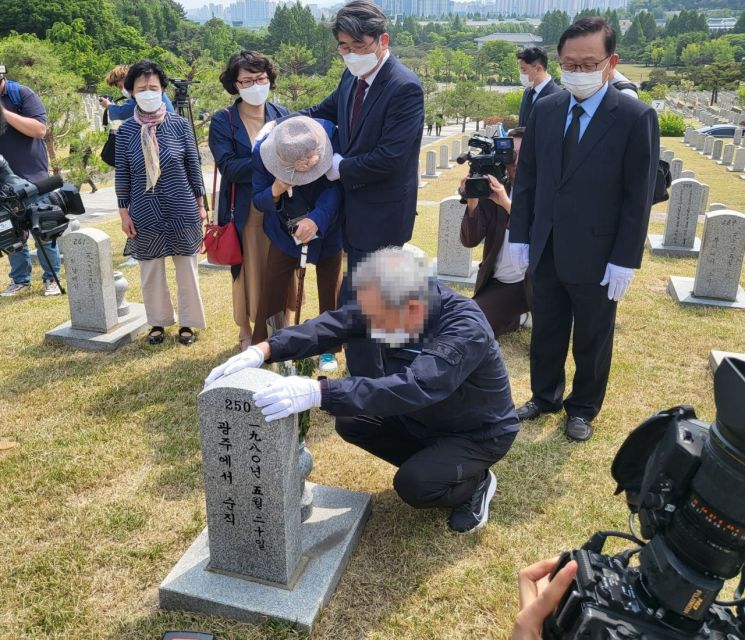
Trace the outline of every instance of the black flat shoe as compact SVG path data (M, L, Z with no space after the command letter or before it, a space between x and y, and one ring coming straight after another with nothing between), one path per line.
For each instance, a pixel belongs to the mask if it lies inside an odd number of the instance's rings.
M533 400L529 400L522 406L516 409L517 416L520 421L532 420L545 413L556 413L560 409L550 410L542 410Z
M163 343L165 335L164 327L158 326L153 326L150 330L148 334L148 340L149 344L154 345L158 345Z
M573 441L582 442L589 440L593 433L593 429L590 421L584 419L579 417L568 417L566 421L565 430L565 434L567 438Z
M178 332L178 341L183 345L191 345L196 341L197 337L195 333L188 327L181 327Z

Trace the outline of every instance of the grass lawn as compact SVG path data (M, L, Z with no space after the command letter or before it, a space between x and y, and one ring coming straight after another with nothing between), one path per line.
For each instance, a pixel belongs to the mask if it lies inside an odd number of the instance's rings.
M617 65L617 69L630 80L636 83L640 83L648 79L650 73L654 68L654 67L628 63L621 63Z
M20 447L0 456L0 535L0 639L136 640L159 638L166 629L189 628L213 632L221 640L281 639L299 637L291 628L269 624L259 627L195 615L159 612L156 587L206 524L195 399L209 370L235 352L237 332L231 321L230 276L224 272L202 273L201 285L210 326L189 349L175 343L172 330L165 344L154 348L141 341L108 355L43 345L43 333L69 318L66 298L43 298L38 280L31 295L0 299L0 439L18 440ZM487 527L476 536L457 537L447 532L445 511L414 511L403 504L391 490L392 467L344 443L334 434L332 419L315 410L308 442L316 460L311 480L373 494L373 513L335 595L323 612L312 637L327 640L506 638L517 608L516 573L523 565L583 543L596 529L625 528L627 510L608 472L611 460L628 431L653 412L681 403L692 404L703 419L714 418L712 377L706 364L710 348L745 352L745 314L732 311L678 306L666 293L668 275L694 275L695 261L647 257L619 311L613 367L604 409L596 421L596 435L588 444L570 445L561 434L562 416L552 415L525 426L508 456L494 467L500 484ZM711 198L745 212L744 182L675 142L663 141L711 186ZM438 200L452 194L465 169L459 166L423 189L413 242L435 256ZM501 341L517 403L529 398L528 331L521 331ZM111 237L117 265L124 239L115 221L100 225ZM141 300L137 268L126 268L130 301ZM314 273L309 269L307 317L316 307Z

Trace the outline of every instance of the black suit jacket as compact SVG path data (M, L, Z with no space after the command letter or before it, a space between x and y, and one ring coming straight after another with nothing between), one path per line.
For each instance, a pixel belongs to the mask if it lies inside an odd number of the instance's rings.
M659 130L656 112L644 102L622 94L610 85L607 92L584 133L571 164L562 176L562 144L570 96L569 91L561 91L538 102L534 107L520 151L510 219L510 242L530 244L530 273L534 272L552 233L555 265L559 278L568 285L598 283L602 280L607 263L637 269L641 264L659 157Z
M418 77L391 54L369 89L354 130L350 125L350 115L357 79L346 69L336 90L320 104L302 112L311 117L327 119L335 123L339 130L340 154L345 158L340 164L340 180L344 190L343 213L346 245L364 251L372 251L388 245L402 245L411 238L416 212L418 181L418 163L424 120L423 92Z
M524 91L520 107L518 119L518 126L522 127L527 126L529 115L532 109L529 109L528 96L531 90L529 87ZM543 98L563 90L552 78L541 91L532 105L534 109L536 103Z

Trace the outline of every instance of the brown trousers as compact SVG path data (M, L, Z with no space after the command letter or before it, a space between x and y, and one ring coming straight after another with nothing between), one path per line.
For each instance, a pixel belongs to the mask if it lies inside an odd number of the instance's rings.
M289 288L294 285L294 275L299 265L299 258L288 256L272 244L264 271L263 283L252 340L253 345L268 339L266 320L285 310ZM335 254L320 260L316 267L317 285L319 304L319 314L336 308L339 289L342 261L342 250Z

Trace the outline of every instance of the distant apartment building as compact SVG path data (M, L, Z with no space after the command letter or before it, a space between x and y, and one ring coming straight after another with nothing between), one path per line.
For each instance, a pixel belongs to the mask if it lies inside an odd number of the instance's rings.
M543 41L542 37L529 33L494 33L486 36L478 37L474 39L477 44L477 48L481 49L485 43L493 41L502 41L514 44L521 48L533 46L540 46Z
M186 16L197 22L203 23L214 17L222 20L236 27L256 28L269 25L279 3L271 0L240 0L227 6L210 4L189 12Z

